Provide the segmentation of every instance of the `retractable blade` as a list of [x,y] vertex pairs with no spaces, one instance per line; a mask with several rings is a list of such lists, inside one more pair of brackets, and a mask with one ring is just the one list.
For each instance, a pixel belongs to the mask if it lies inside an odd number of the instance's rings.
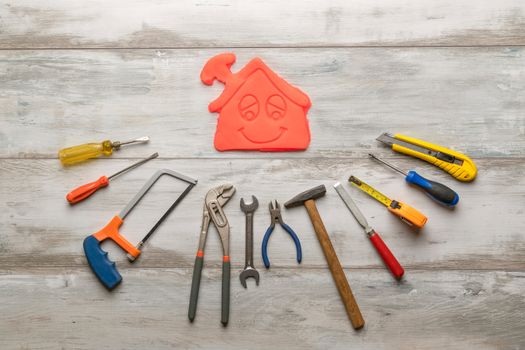
[[417,152],[422,153],[446,162],[456,164],[461,166],[463,163],[463,161],[448,153],[443,152],[435,151],[431,149],[419,146],[399,139],[388,133],[383,133],[385,134],[380,135],[376,140],[384,143],[390,146],[397,145],[410,149]]

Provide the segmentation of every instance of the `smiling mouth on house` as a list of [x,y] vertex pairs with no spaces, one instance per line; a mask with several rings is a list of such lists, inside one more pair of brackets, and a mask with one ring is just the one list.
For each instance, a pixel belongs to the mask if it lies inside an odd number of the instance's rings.
[[273,142],[279,139],[287,130],[287,128],[281,127],[280,126],[279,131],[278,135],[270,139],[266,140],[256,140],[250,137],[246,134],[244,130],[246,128],[242,127],[241,128],[237,130],[249,141],[253,143],[260,144],[266,143]]

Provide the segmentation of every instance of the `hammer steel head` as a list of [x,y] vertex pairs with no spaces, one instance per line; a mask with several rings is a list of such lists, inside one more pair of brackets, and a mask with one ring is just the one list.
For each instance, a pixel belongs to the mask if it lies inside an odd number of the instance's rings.
[[308,200],[315,199],[319,198],[325,195],[326,191],[326,187],[324,185],[320,185],[315,187],[301,193],[297,195],[285,203],[284,206],[287,208],[289,208],[301,205],[306,201]]

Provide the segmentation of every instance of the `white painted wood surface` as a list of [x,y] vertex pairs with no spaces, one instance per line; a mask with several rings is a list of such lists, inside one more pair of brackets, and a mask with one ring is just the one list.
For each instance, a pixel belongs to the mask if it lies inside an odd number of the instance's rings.
[[[236,72],[255,54],[263,58],[271,67],[279,67],[278,73],[308,93],[313,101],[309,114],[312,136],[311,147],[305,152],[277,154],[232,152],[218,153],[212,143],[217,116],[208,112],[208,103],[217,97],[223,84],[209,87],[199,82],[199,74],[206,60],[221,51],[215,50],[79,50],[5,51],[0,61],[0,71],[4,72],[0,100],[4,107],[0,112],[0,134],[6,147],[0,148],[0,156],[10,158],[54,158],[58,149],[66,145],[107,138],[109,129],[113,139],[126,139],[148,134],[152,139],[151,148],[160,153],[161,157],[207,158],[362,157],[371,149],[379,148],[384,156],[393,156],[392,151],[379,147],[375,139],[385,130],[413,135],[463,151],[472,157],[521,156],[525,146],[523,102],[525,98],[525,50],[521,47],[497,48],[427,48],[261,49],[237,49],[238,62],[231,68]],[[127,157],[148,154],[139,147],[118,152],[112,157]]]
[[[54,268],[34,269],[30,273],[16,271],[3,275],[0,290],[2,294],[2,322],[6,325],[2,337],[3,348],[60,348],[125,349],[143,347],[159,349],[188,348],[215,348],[266,349],[270,346],[283,349],[332,348],[390,349],[395,348],[441,349],[446,348],[506,349],[521,348],[523,337],[523,318],[525,278],[524,272],[418,271],[410,274],[410,279],[398,284],[379,271],[357,271],[347,268],[346,273],[368,323],[358,334],[352,330],[328,271],[324,269],[289,269],[261,270],[261,286],[245,290],[237,283],[232,283],[232,299],[231,322],[225,330],[220,324],[220,269],[205,269],[197,317],[192,325],[186,320],[192,269],[130,269],[125,275],[124,285],[112,294],[107,293],[87,269]],[[25,307],[17,307],[22,299]]]
[[0,44],[4,48],[57,48],[100,47],[104,48],[215,47],[240,47],[371,46],[407,46],[524,45],[525,39],[522,0],[500,0],[496,2],[469,0],[460,1],[450,0],[379,0],[375,1],[359,0],[354,1],[338,0],[323,1],[307,0],[278,1],[232,0],[221,1],[119,0],[112,1],[96,0],[80,1],[19,0],[7,2],[0,6],[3,39]]
[[[525,349],[525,234],[523,217],[525,210],[525,4],[520,0],[486,1],[269,1],[33,1],[25,0],[0,3],[0,296],[0,349],[170,349],[174,348],[379,349]],[[294,153],[217,153],[212,145],[216,116],[207,112],[207,104],[219,94],[222,86],[206,87],[198,81],[199,72],[208,57],[232,49],[239,60],[232,68],[235,72],[254,56],[260,56],[279,74],[308,93],[314,103],[309,113],[313,141],[307,151]],[[87,266],[81,244],[85,236],[101,228],[131,198],[153,172],[164,166],[198,178],[199,184],[152,237],[139,260],[131,266],[116,246],[104,243],[125,279],[113,293],[105,291]],[[298,192],[324,182],[329,191],[317,204],[367,323],[361,332],[352,331],[304,208],[283,211],[283,217],[301,237],[304,256],[301,266],[296,263],[293,244],[281,229],[276,229],[269,246],[272,269],[265,271],[259,254],[261,239],[269,221],[267,204],[272,198],[284,202]],[[238,192],[225,209],[232,226],[232,294],[231,323],[226,329],[220,326],[220,244],[214,229],[210,230],[197,320],[191,325],[186,316],[204,194],[210,187],[227,181],[236,185]],[[347,187],[362,210],[407,269],[406,276],[399,284],[392,279],[361,230],[330,185],[345,180],[351,173],[428,214],[429,222],[418,234],[358,190]],[[428,164],[392,152],[373,140],[383,131],[404,132],[472,155],[480,173],[473,183],[463,184]],[[454,211],[440,207],[404,183],[401,176],[366,158],[372,150],[405,169],[415,169],[456,189],[462,199]],[[64,169],[55,158],[58,148],[86,141],[128,138],[151,135],[151,144],[125,148],[111,157]],[[182,187],[165,178],[129,217],[121,231],[132,241],[138,242]],[[255,216],[255,263],[261,273],[261,286],[243,290],[237,278],[244,261],[244,218],[238,207],[240,197],[258,196],[261,205]],[[157,150],[162,157],[122,176],[81,204],[70,207],[63,197],[69,189],[120,169]]]
[[[523,212],[524,165],[513,160],[483,159],[477,161],[480,174],[473,184],[460,183],[430,166],[420,168],[428,176],[454,187],[461,196],[460,204],[453,211],[436,205],[423,194],[405,184],[402,177],[367,159],[231,160],[161,160],[152,162],[119,178],[87,200],[72,207],[64,199],[67,190],[96,179],[103,173],[109,174],[130,164],[133,160],[104,160],[68,169],[62,168],[57,160],[35,160],[28,169],[28,160],[3,160],[2,178],[5,182],[5,209],[1,214],[5,228],[1,231],[10,233],[4,244],[0,262],[7,267],[33,266],[50,267],[58,265],[76,267],[85,265],[81,242],[85,236],[101,228],[124,207],[156,168],[171,168],[199,179],[199,184],[155,235],[141,259],[135,265],[141,267],[192,267],[200,226],[203,198],[210,186],[227,182],[235,184],[238,192],[225,209],[232,226],[232,265],[241,268],[244,262],[244,215],[239,208],[239,199],[254,194],[259,198],[260,207],[255,218],[255,241],[258,249],[269,222],[268,202],[274,198],[283,203],[301,191],[322,183],[328,187],[328,195],[317,203],[343,265],[349,268],[381,268],[381,262],[360,228],[331,187],[336,181],[344,182],[353,174],[379,188],[386,194],[406,202],[429,216],[428,226],[417,233],[359,190],[345,185],[363,211],[408,268],[489,269],[496,267],[511,270],[519,269],[525,260],[523,222],[514,219]],[[167,178],[130,215],[121,230],[134,242],[138,242],[183,187]],[[283,211],[283,218],[300,234],[305,256],[302,267],[324,268],[326,263],[304,208]],[[275,266],[296,267],[294,246],[283,230],[277,230],[270,244],[270,257]],[[209,238],[207,263],[217,267],[221,263],[218,236],[214,231]],[[408,159],[393,159],[400,167],[408,168],[415,162]],[[42,182],[50,184],[53,178],[61,179],[60,185],[42,189]],[[513,187],[500,182],[501,177],[512,178],[516,179]],[[125,258],[116,247],[114,258],[126,265]],[[256,248],[256,261],[261,267],[260,251]],[[43,244],[47,249],[40,251],[34,248]]]

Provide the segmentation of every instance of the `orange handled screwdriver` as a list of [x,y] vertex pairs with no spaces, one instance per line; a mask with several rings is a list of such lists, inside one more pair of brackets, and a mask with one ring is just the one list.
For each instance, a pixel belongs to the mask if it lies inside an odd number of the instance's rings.
[[74,204],[79,202],[85,199],[90,196],[99,189],[105,187],[109,185],[109,180],[127,171],[137,167],[141,165],[154,158],[158,157],[158,153],[151,154],[151,156],[123,169],[112,175],[108,177],[102,176],[97,180],[93,182],[78,187],[66,195],[66,198],[70,204]]

